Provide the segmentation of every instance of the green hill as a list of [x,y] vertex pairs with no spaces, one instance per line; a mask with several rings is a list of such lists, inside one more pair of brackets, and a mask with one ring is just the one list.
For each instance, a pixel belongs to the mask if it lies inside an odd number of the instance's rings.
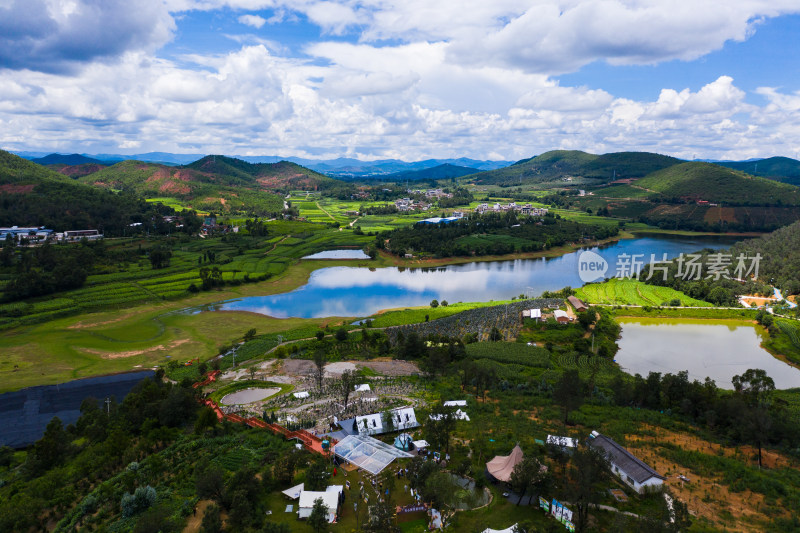
[[293,163],[255,164],[222,156],[207,156],[188,165],[176,167],[138,161],[125,161],[81,178],[82,182],[101,187],[134,192],[148,198],[175,198],[188,207],[204,211],[212,211],[220,213],[244,213],[264,216],[280,212],[283,208],[282,198],[275,192],[295,189],[312,190],[339,182]]
[[749,173],[749,174],[787,183],[800,186],[800,161],[786,157],[773,157],[756,161],[738,162],[718,162],[719,165]]
[[232,185],[240,182],[244,184],[251,184],[255,181],[260,187],[275,190],[285,191],[292,190],[315,190],[339,184],[338,181],[319,173],[291,162],[285,161],[274,163],[249,163],[239,159],[216,155],[211,155],[182,167],[184,169],[190,169],[220,178],[229,180]]
[[137,196],[111,192],[84,185],[51,170],[4,151],[0,151],[0,226],[43,226],[60,231],[75,229],[101,229],[108,235],[122,234],[127,224],[144,220],[153,208]]
[[634,182],[635,187],[652,192],[654,197],[659,195],[672,199],[692,201],[704,200],[709,202],[730,205],[755,206],[766,206],[779,205],[796,206],[800,205],[800,188],[766,179],[749,175],[742,172],[710,163],[686,162],[653,173]]
[[480,184],[510,185],[545,183],[567,179],[600,180],[604,182],[626,178],[640,178],[652,172],[680,163],[678,159],[658,154],[645,152],[625,152],[597,155],[579,151],[556,150],[548,152],[532,158],[522,160],[508,167],[479,173],[473,176],[474,182]]

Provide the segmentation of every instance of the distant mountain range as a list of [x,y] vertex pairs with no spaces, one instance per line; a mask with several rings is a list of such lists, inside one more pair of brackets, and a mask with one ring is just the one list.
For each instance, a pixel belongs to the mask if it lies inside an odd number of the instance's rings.
[[[446,164],[471,168],[477,171],[498,169],[510,165],[511,161],[476,160],[467,158],[447,159],[432,159],[421,161],[409,162],[393,159],[366,161],[350,158],[341,158],[320,160],[292,157],[268,156],[240,156],[234,155],[229,157],[255,164],[264,163],[277,163],[281,161],[288,161],[333,177],[356,178],[360,177],[383,176],[397,172],[422,170]],[[207,154],[177,154],[161,152],[153,152],[129,155],[115,154],[53,154],[46,152],[22,151],[13,153],[19,156],[46,165],[56,164],[73,165],[91,162],[73,163],[76,157],[82,157],[95,163],[113,164],[126,160],[133,160],[172,166],[186,165],[203,158]]]
[[[384,181],[393,182],[433,180],[438,180],[462,177],[480,172],[480,169],[449,164],[444,164],[420,170],[412,170],[404,171],[378,176],[371,176],[372,179],[379,179]],[[338,179],[346,179],[343,176]]]

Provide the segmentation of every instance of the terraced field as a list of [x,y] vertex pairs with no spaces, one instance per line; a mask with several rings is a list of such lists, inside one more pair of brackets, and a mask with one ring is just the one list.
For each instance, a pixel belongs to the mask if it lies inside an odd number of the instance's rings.
[[592,304],[631,305],[654,306],[669,305],[674,300],[680,300],[680,306],[693,307],[711,307],[710,303],[692,298],[681,292],[670,288],[650,285],[631,279],[618,279],[614,278],[606,282],[586,285],[576,290],[576,295],[581,299]]
[[[281,221],[269,222],[270,236],[256,242],[239,243],[235,240],[197,240],[173,246],[169,267],[154,270],[144,253],[137,262],[128,264],[124,271],[90,275],[83,288],[28,302],[0,305],[0,328],[36,323],[81,312],[124,307],[140,303],[177,299],[189,296],[189,285],[201,286],[199,267],[219,268],[225,282],[237,284],[243,282],[245,277],[274,276],[284,272],[289,266],[304,256],[332,248],[362,246],[373,239],[368,236],[355,235],[350,231],[339,231],[315,224],[294,222],[290,225]],[[207,251],[214,251],[216,261],[199,263]],[[142,249],[149,246],[148,241],[141,241]],[[8,280],[0,280],[0,291]],[[138,241],[131,241],[130,245],[135,247]]]

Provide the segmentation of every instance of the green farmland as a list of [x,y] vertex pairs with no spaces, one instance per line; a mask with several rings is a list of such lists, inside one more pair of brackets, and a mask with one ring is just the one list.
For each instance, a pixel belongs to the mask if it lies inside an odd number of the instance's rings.
[[650,285],[631,279],[614,279],[601,283],[588,284],[576,290],[576,294],[580,299],[592,304],[622,305],[667,306],[674,300],[680,301],[680,306],[689,307],[712,307],[710,303],[692,298],[683,293],[670,288]]

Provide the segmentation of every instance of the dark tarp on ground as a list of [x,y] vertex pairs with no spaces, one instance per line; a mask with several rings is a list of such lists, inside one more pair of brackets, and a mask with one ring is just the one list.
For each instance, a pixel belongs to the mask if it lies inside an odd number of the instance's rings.
[[18,448],[29,446],[41,438],[47,425],[53,417],[58,416],[64,425],[75,423],[80,415],[80,406],[85,398],[94,397],[101,402],[112,395],[119,404],[136,384],[145,378],[154,376],[154,371],[148,370],[71,381],[63,384],[32,387],[0,395],[0,446],[8,446]]

